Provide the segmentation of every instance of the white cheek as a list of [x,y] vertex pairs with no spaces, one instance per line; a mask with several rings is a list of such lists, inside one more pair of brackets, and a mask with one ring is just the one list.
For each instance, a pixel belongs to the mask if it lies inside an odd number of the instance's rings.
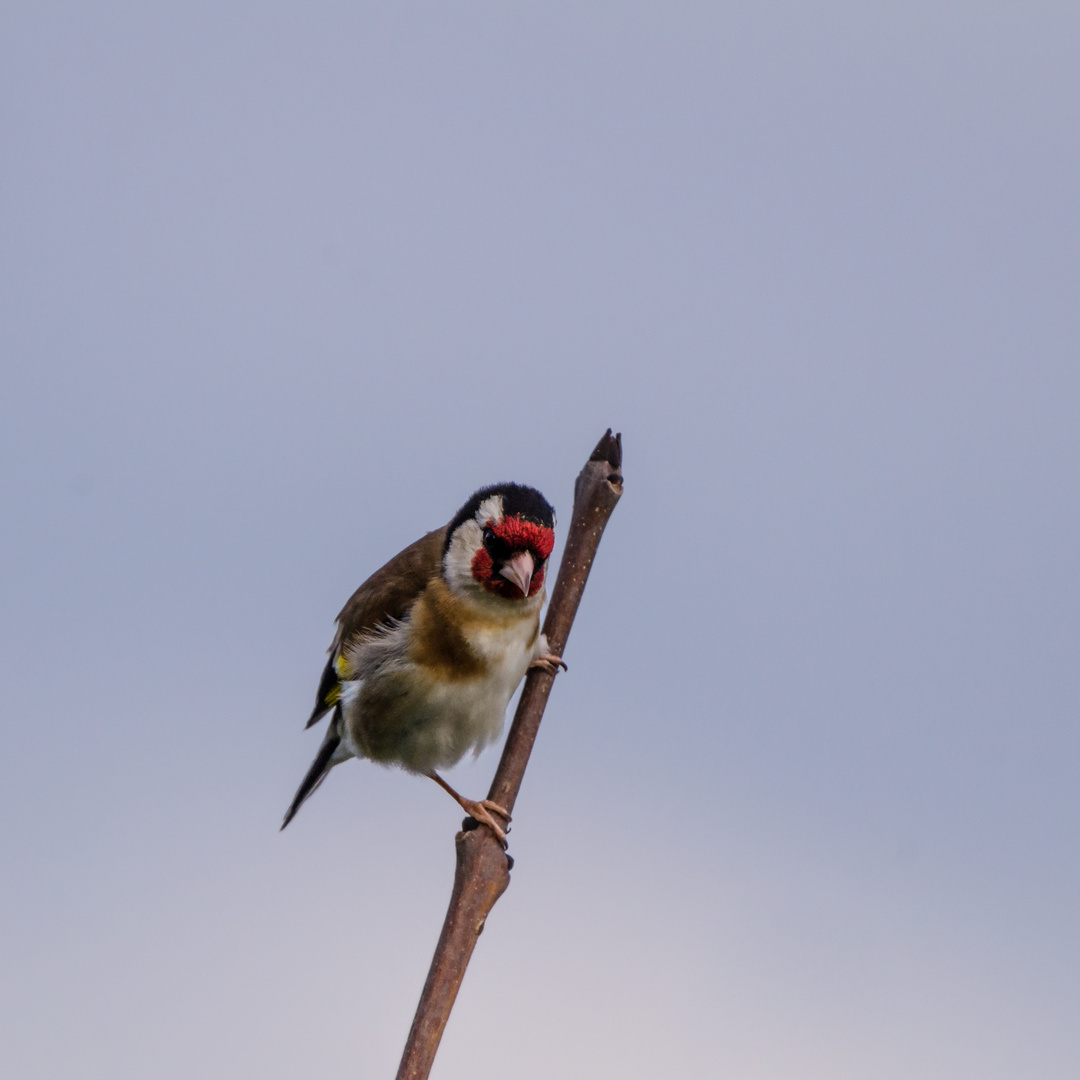
[[482,545],[482,529],[476,521],[466,521],[455,531],[443,561],[445,579],[452,588],[460,589],[477,585],[472,576],[472,561],[476,552]]

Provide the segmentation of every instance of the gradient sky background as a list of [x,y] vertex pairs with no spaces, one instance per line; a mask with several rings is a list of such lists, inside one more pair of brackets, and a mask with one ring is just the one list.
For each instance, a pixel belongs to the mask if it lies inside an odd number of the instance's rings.
[[[432,1076],[838,1080],[1074,1078],[1080,1056],[1080,511],[1080,10],[1075,3],[782,4],[8,3],[2,17],[2,391],[0,395],[0,860],[0,1074],[25,1080],[391,1077],[449,898],[458,810],[435,785],[362,763],[339,769],[283,835],[276,826],[320,739],[302,731],[339,605],[368,573],[487,483],[509,477],[540,486],[568,524],[574,476],[607,425],[624,432],[626,492],[604,539],[516,812],[513,881],[480,942]],[[493,752],[451,774],[470,795],[483,793],[497,758]]]

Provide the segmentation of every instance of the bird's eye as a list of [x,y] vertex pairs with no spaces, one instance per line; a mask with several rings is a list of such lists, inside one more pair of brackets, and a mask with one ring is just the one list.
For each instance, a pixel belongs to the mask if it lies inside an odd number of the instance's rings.
[[483,541],[485,545],[491,544],[495,536],[494,530],[489,527],[483,528]]

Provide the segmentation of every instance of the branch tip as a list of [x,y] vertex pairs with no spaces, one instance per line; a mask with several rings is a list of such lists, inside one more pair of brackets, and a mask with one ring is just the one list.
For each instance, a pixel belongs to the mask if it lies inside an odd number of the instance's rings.
[[621,433],[613,434],[610,427],[599,442],[588,460],[592,461],[606,461],[616,473],[620,472],[622,461]]

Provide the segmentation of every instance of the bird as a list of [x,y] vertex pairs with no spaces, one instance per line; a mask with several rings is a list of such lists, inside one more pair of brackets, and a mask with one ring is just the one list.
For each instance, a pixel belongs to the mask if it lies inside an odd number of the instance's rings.
[[529,667],[555,672],[566,663],[551,651],[538,619],[546,598],[545,577],[555,538],[555,510],[537,489],[519,483],[500,483],[476,490],[445,527],[427,533],[380,568],[359,587],[341,610],[307,729],[330,713],[330,720],[320,748],[283,818],[282,831],[337,764],[359,757],[430,778],[447,791],[470,817],[488,826],[505,849],[510,813],[492,800],[469,800],[455,791],[437,771],[457,764],[471,748],[476,755],[500,736],[508,703]]

